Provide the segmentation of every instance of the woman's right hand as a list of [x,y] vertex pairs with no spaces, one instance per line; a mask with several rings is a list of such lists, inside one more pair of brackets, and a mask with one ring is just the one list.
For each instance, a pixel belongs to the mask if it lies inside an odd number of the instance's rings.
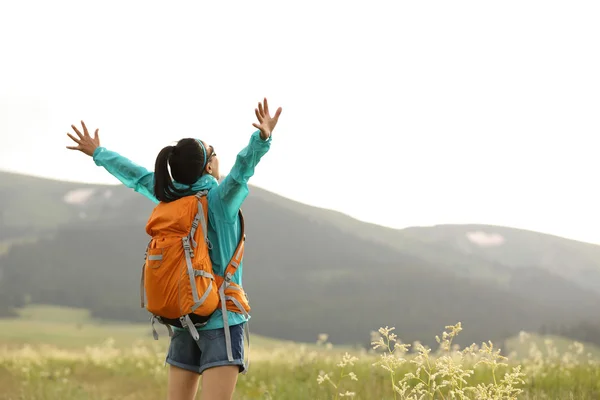
[[273,117],[270,115],[267,100],[268,99],[264,98],[264,104],[258,103],[258,108],[255,109],[255,113],[259,122],[251,124],[256,128],[260,130],[260,136],[262,140],[266,140],[270,138],[273,130],[278,122],[278,119],[282,111],[282,107],[279,107]]
[[82,135],[79,131],[73,124],[71,126],[77,135],[78,139],[69,133],[66,134],[75,142],[79,145],[76,146],[67,146],[67,149],[78,150],[91,157],[96,149],[100,146],[100,142],[98,134],[99,130],[100,129],[96,129],[93,139],[89,134],[85,123],[81,121],[84,133]]

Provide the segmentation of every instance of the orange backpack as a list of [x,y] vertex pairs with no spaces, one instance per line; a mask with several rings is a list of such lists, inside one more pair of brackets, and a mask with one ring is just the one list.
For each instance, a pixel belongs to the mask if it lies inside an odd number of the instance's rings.
[[141,306],[152,314],[151,321],[154,338],[158,340],[158,335],[154,327],[154,321],[164,324],[172,335],[171,325],[188,329],[197,342],[199,337],[196,327],[204,326],[218,307],[223,313],[228,354],[231,362],[232,360],[227,310],[247,315],[250,310],[246,294],[242,288],[231,280],[243,257],[245,239],[243,214],[240,209],[241,237],[233,256],[226,268],[224,276],[220,276],[214,273],[209,253],[212,246],[207,237],[208,208],[207,191],[202,191],[194,195],[184,197],[168,203],[162,202],[155,207],[146,225],[146,231],[152,238],[147,246],[141,281]]

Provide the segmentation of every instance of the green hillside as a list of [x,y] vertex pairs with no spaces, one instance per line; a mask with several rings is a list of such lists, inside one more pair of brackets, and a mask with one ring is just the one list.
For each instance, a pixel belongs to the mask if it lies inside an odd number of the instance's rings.
[[[440,225],[429,227],[414,227],[403,229],[394,229],[359,221],[339,212],[317,208],[296,202],[255,187],[253,195],[268,203],[277,205],[306,216],[315,221],[326,222],[339,228],[345,232],[370,241],[380,243],[427,261],[439,268],[448,269],[458,275],[507,285],[515,268],[538,268],[550,273],[558,275],[586,288],[600,292],[600,246],[536,232],[506,227],[486,225]],[[485,240],[492,240],[499,235],[502,239],[501,245],[486,244]]]
[[[585,286],[578,282],[575,275],[566,278],[553,272],[554,264],[541,262],[548,259],[565,260],[540,247],[537,258],[530,255],[527,268],[518,266],[512,251],[486,256],[456,244],[465,233],[447,234],[446,227],[394,230],[360,222],[335,212],[302,205],[253,187],[244,207],[247,225],[248,243],[244,264],[244,284],[251,301],[253,331],[261,335],[294,341],[311,342],[322,332],[329,333],[332,343],[368,344],[370,330],[380,326],[396,326],[398,335],[407,341],[435,337],[441,327],[461,321],[466,328],[460,339],[464,345],[487,340],[504,340],[523,330],[535,331],[544,326],[576,326],[582,321],[599,322],[600,294],[594,290],[594,275]],[[139,308],[139,281],[144,248],[147,241],[144,225],[153,204],[132,190],[118,186],[88,186],[27,178],[27,185],[18,184],[13,174],[1,185],[8,194],[18,192],[20,197],[35,196],[42,187],[49,210],[64,209],[44,225],[24,224],[18,236],[6,221],[24,221],[31,211],[16,198],[0,204],[3,214],[12,213],[12,220],[3,220],[4,243],[13,242],[0,258],[0,312],[7,314],[12,309],[32,303],[84,307],[97,319],[142,322],[149,320],[147,314]],[[578,256],[568,260],[585,260],[592,256],[583,251],[579,253],[572,241],[558,238],[552,249],[569,248]],[[80,188],[92,189],[82,201],[66,203],[64,198]],[[509,241],[523,240],[518,231],[506,228],[502,235]],[[582,262],[575,267],[565,265],[565,270],[580,271],[586,268]],[[534,234],[543,243],[549,235]],[[523,250],[534,244],[530,241],[520,245]],[[593,253],[599,247],[590,245]]]

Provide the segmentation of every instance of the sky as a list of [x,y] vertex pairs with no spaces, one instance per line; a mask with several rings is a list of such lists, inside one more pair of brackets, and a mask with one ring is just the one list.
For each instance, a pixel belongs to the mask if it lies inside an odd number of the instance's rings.
[[70,125],[84,120],[90,129],[100,128],[101,144],[152,170],[159,149],[184,137],[198,137],[216,147],[223,173],[228,171],[253,132],[254,108],[266,96],[272,109],[283,107],[269,153],[261,161],[249,183],[298,201],[340,211],[361,220],[395,228],[470,223],[500,225],[533,230],[600,244],[597,137],[600,132],[600,2],[591,1],[358,1],[243,1],[215,2],[101,1],[23,1],[0,4],[0,169],[65,180],[98,183],[117,183],[116,179],[80,152],[68,151]]

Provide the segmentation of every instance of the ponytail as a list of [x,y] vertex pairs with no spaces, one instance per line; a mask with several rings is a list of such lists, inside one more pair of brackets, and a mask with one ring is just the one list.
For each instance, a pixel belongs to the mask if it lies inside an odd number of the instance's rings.
[[[178,142],[177,146],[165,146],[159,153],[156,159],[154,173],[154,196],[161,202],[170,202],[178,199],[184,196],[188,193],[192,186],[202,174],[205,166],[206,151],[203,144],[201,148],[195,139],[183,139]],[[178,189],[175,187],[174,180],[179,184],[188,185],[189,189]]]
[[161,150],[156,159],[155,165],[154,182],[154,194],[157,199],[162,202],[169,202],[173,200],[177,197],[176,192],[178,192],[174,185],[169,172],[169,162],[171,157],[175,150],[175,146],[167,146]]

